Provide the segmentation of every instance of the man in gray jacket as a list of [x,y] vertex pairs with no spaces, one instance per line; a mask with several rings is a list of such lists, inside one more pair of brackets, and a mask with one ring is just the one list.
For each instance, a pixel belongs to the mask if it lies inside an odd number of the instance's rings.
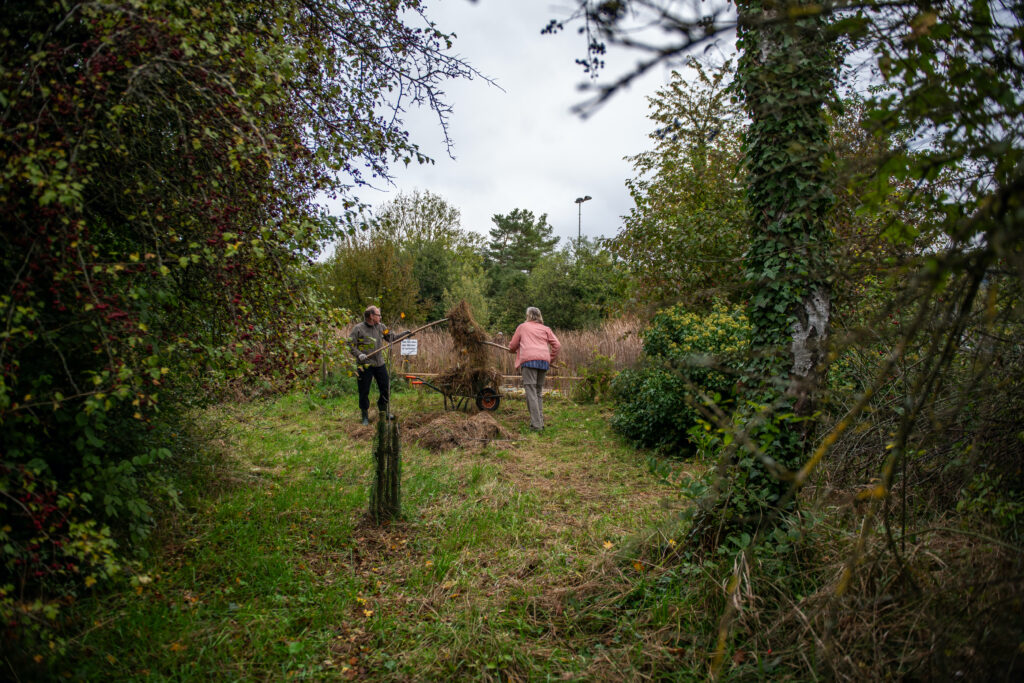
[[381,312],[378,307],[371,305],[364,312],[364,321],[354,326],[351,333],[351,350],[359,364],[357,379],[359,402],[363,424],[369,424],[368,412],[369,404],[369,394],[371,383],[375,378],[379,393],[377,405],[379,413],[393,419],[389,409],[390,391],[389,377],[383,352],[372,356],[367,356],[387,342],[393,342],[408,336],[409,331],[397,335],[386,328],[381,322]]

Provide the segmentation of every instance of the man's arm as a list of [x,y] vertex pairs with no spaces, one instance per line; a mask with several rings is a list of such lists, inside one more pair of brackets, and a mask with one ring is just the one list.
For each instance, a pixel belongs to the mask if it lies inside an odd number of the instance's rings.
[[357,326],[353,328],[350,339],[350,349],[355,359],[360,363],[365,362],[367,358],[365,352],[360,347],[361,336],[360,331],[357,324]]
[[382,335],[385,340],[391,342],[398,341],[407,337],[411,335],[411,331],[408,330],[400,333],[395,333],[389,330]]

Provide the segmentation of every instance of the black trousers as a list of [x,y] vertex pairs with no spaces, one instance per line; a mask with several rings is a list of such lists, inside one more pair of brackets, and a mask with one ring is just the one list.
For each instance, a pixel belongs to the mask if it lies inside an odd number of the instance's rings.
[[359,368],[357,375],[357,380],[359,400],[359,407],[361,411],[367,411],[370,405],[369,396],[371,382],[376,379],[379,395],[377,403],[378,410],[386,412],[390,398],[389,374],[386,365],[375,366],[371,365]]

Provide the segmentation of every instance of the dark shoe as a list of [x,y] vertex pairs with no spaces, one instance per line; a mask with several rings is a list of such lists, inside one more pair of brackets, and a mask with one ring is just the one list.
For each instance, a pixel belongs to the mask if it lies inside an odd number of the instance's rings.
[[386,414],[386,419],[390,421],[396,420],[395,419],[395,415],[389,412],[389,413]]
[[368,411],[362,411],[362,415],[361,424],[364,425],[369,425]]

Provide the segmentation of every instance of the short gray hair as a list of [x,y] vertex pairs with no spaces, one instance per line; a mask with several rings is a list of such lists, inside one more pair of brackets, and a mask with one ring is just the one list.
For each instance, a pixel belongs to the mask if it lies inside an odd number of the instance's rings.
[[371,314],[375,313],[379,314],[380,312],[378,307],[374,305],[369,305],[364,311],[364,321],[368,321]]
[[526,320],[539,322],[543,324],[543,318],[540,310],[536,307],[531,306],[526,309]]

